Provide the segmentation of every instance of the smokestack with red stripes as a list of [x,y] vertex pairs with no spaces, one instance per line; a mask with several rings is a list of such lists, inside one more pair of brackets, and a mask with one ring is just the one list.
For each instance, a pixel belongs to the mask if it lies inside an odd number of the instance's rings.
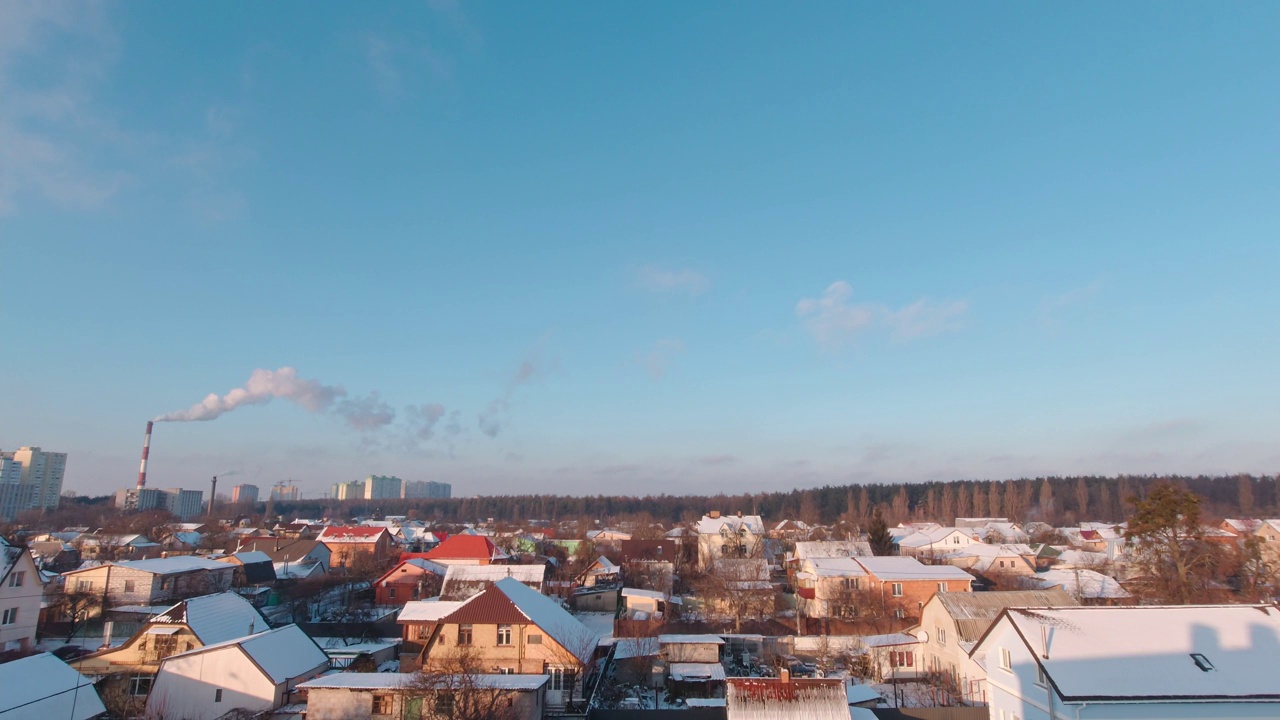
[[142,452],[140,468],[137,484],[137,489],[145,488],[148,457],[153,425],[153,421],[147,421]]

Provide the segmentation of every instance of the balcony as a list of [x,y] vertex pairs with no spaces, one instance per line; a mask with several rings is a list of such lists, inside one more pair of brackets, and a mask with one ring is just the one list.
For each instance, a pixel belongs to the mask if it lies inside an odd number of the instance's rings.
[[816,592],[815,588],[809,587],[800,587],[796,590],[799,597],[809,600],[816,600]]

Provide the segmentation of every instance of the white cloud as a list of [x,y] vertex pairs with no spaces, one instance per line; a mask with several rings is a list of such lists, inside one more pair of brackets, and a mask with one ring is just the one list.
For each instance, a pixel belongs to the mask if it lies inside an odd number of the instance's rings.
[[893,309],[881,303],[854,302],[852,285],[844,281],[837,281],[828,286],[818,298],[803,298],[796,304],[796,313],[806,330],[824,347],[835,348],[848,344],[865,332],[878,328],[887,329],[891,340],[904,341],[925,337],[961,328],[968,309],[968,302],[961,300],[935,302],[928,298],[923,298],[901,308]]
[[636,274],[636,283],[642,288],[655,292],[666,293],[685,294],[696,296],[708,291],[711,287],[711,282],[705,275],[690,269],[669,269],[648,265],[638,268]]

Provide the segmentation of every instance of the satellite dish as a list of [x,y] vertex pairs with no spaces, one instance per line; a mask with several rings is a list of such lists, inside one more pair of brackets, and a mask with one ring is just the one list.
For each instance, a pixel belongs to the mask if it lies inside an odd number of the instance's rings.
[[928,632],[924,630],[921,630],[916,633],[916,635],[920,643],[929,643],[929,636]]

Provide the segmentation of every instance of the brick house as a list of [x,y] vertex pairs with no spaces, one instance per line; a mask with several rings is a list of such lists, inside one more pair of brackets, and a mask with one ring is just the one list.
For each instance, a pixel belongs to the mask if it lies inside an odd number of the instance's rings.
[[391,558],[393,541],[389,532],[384,527],[332,526],[323,529],[316,539],[330,550],[330,559],[331,567],[347,567],[359,553],[368,553],[375,562],[382,562]]
[[121,605],[164,605],[184,598],[226,591],[231,588],[235,569],[233,565],[194,556],[175,557],[110,563],[63,574],[64,589],[69,592],[86,592],[98,594],[102,599],[103,609]]
[[419,556],[444,565],[464,564],[477,565],[504,564],[510,557],[487,537],[476,535],[452,535],[428,552]]
[[972,592],[973,576],[961,569],[950,565],[925,565],[914,558],[890,556],[874,556],[853,558],[867,574],[865,590],[892,608],[899,618],[919,617],[924,605],[936,593]]
[[400,562],[373,582],[377,605],[403,605],[409,601],[423,600],[438,594],[448,568],[441,564],[420,558],[411,558]]

